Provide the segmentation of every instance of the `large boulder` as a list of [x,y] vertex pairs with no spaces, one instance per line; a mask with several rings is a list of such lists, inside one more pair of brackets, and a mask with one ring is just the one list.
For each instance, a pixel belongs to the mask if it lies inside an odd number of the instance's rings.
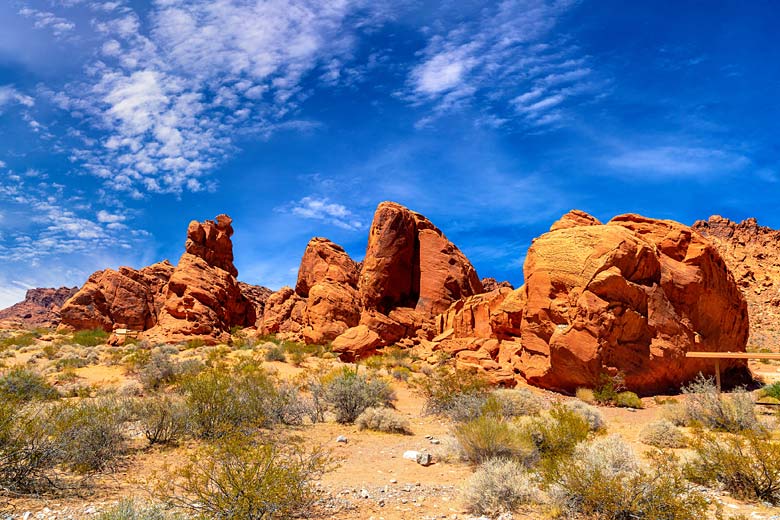
[[[726,265],[714,247],[698,233],[677,222],[651,219],[635,215],[624,215],[615,218],[606,225],[589,225],[559,228],[536,239],[528,251],[524,268],[525,280],[525,305],[519,316],[522,346],[519,362],[515,366],[529,383],[547,388],[570,392],[581,386],[594,387],[603,374],[622,374],[628,388],[643,394],[676,389],[699,372],[712,373],[712,362],[684,358],[687,351],[736,352],[745,351],[749,327],[746,303]],[[748,373],[743,360],[721,361],[721,367],[733,378],[745,377]]]
[[236,278],[237,270],[233,264],[232,244],[231,237],[233,233],[232,220],[226,215],[219,215],[215,221],[193,222],[189,223],[185,250],[169,280],[165,296],[165,301],[155,326],[143,334],[144,338],[156,341],[181,341],[198,338],[208,344],[213,344],[230,341],[230,327],[254,325],[256,320],[255,307],[243,293]]
[[384,202],[378,205],[370,231],[367,249],[360,275],[359,288],[361,300],[364,307],[386,314],[396,307],[411,307],[434,316],[445,311],[454,301],[482,292],[482,285],[474,268],[462,252],[453,244],[425,217],[393,202]]
[[139,270],[121,266],[118,271],[109,269],[93,273],[81,289],[65,302],[60,310],[60,330],[79,330],[100,328],[110,332],[116,326],[142,331],[155,325],[164,301],[165,288],[174,270],[173,266],[166,260]]
[[60,310],[65,301],[75,294],[79,288],[59,287],[61,288],[40,288],[30,289],[26,292],[24,300],[0,311],[0,326],[19,328],[33,328],[40,327],[47,328],[56,327],[60,322]]

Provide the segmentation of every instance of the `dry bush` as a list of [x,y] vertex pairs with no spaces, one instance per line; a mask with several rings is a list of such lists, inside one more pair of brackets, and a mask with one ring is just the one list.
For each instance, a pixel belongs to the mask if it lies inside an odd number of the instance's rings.
[[739,435],[730,434],[718,436],[709,432],[698,432],[690,443],[697,456],[686,466],[686,473],[691,480],[704,484],[720,483],[731,493],[739,498],[765,501],[780,505],[780,445],[763,434],[752,430],[745,430]]
[[225,520],[264,520],[274,518],[293,518],[306,513],[311,507],[317,497],[313,483],[329,468],[330,460],[319,448],[309,449],[298,443],[259,443],[244,436],[227,436],[214,443],[203,446],[193,455],[188,463],[174,472],[166,482],[160,483],[157,493],[163,499],[190,511],[199,518],[213,518]]
[[168,512],[159,505],[141,504],[131,499],[123,499],[119,503],[95,516],[96,520],[185,520],[185,516]]
[[367,430],[378,431],[387,433],[412,434],[409,420],[394,410],[389,408],[381,408],[371,407],[363,411],[355,421],[360,430],[369,429]]
[[581,518],[611,520],[638,519],[651,520],[689,520],[693,518],[704,518],[708,509],[707,498],[687,484],[674,458],[663,454],[654,457],[652,470],[644,469],[628,445],[617,436],[612,435],[579,445],[567,463],[558,465],[554,472],[549,475],[551,499],[564,513],[566,518]]
[[454,420],[470,420],[477,417],[489,390],[489,385],[485,378],[476,372],[456,369],[443,365],[437,367],[432,373],[418,380],[416,388],[425,400],[424,413],[429,414],[439,414],[448,416]]
[[590,431],[595,432],[599,431],[605,428],[605,421],[600,411],[595,407],[581,401],[567,401],[563,405],[572,411],[576,414],[584,419],[587,424]]
[[533,464],[538,458],[538,451],[529,437],[513,425],[504,419],[490,414],[486,414],[467,422],[457,424],[453,432],[461,448],[465,460],[475,463],[481,463],[493,458],[504,458],[516,460],[528,465]]
[[189,417],[187,405],[182,398],[175,396],[156,395],[136,401],[133,405],[133,412],[140,425],[143,432],[150,444],[172,444],[178,442],[187,432],[189,428]]
[[513,460],[503,459],[490,459],[483,463],[468,480],[463,491],[463,501],[466,508],[469,513],[481,515],[497,515],[518,510],[521,506],[540,502],[541,496],[536,480],[523,464]]
[[622,391],[615,396],[613,400],[613,404],[618,407],[622,407],[629,408],[639,409],[643,408],[643,404],[641,400],[636,393],[628,391]]
[[737,432],[745,430],[760,430],[761,427],[757,420],[751,395],[744,390],[737,390],[729,394],[720,394],[711,378],[706,378],[700,374],[690,385],[683,388],[686,397],[684,406],[688,425],[699,425],[711,429],[732,432]]
[[40,400],[50,400],[58,398],[59,394],[55,388],[51,385],[39,374],[23,367],[15,367],[3,373],[0,377],[0,399],[5,400],[19,400],[23,401]]
[[528,389],[523,388],[521,389],[499,389],[494,391],[490,394],[499,403],[501,415],[505,417],[536,416],[549,405],[543,398],[536,395]]
[[147,359],[141,360],[140,364],[137,368],[138,374],[138,378],[144,387],[149,390],[155,390],[160,388],[165,385],[173,384],[183,378],[197,373],[204,369],[203,365],[200,361],[193,359],[178,362],[171,358],[178,352],[178,348],[174,346],[164,345],[155,348],[150,353]]
[[664,404],[661,411],[661,417],[666,420],[667,420],[676,426],[686,426],[688,422],[688,416],[685,408],[682,404],[676,403]]
[[584,402],[593,405],[596,401],[595,396],[593,390],[588,388],[577,388],[575,394],[576,398]]
[[648,445],[660,448],[682,448],[687,445],[686,438],[682,431],[670,421],[665,419],[661,419],[650,423],[645,426],[640,433],[640,441]]
[[379,407],[386,406],[395,400],[395,396],[387,382],[379,377],[360,374],[357,369],[352,369],[347,366],[326,376],[323,389],[323,397],[328,406],[335,415],[338,423],[353,423],[364,410],[371,407]]

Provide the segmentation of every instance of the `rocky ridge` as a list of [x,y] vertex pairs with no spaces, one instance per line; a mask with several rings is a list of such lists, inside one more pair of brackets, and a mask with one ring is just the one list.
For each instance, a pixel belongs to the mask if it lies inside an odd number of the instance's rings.
[[76,293],[78,288],[61,287],[59,288],[41,288],[29,289],[26,293],[24,300],[0,311],[0,322],[4,328],[33,328],[40,327],[47,328],[56,327],[60,321],[60,309],[66,300]]
[[717,215],[705,220],[700,220],[694,223],[693,228],[711,241],[722,257],[731,271],[747,302],[750,316],[750,334],[749,345],[751,349],[779,351],[780,347],[780,260],[780,231],[758,225],[756,219],[750,218],[738,223]]

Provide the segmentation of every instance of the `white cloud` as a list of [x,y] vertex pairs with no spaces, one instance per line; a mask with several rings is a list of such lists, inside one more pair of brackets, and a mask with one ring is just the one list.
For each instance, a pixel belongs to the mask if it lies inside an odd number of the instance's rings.
[[[323,221],[344,229],[353,230],[365,229],[365,225],[355,216],[353,212],[343,205],[331,202],[326,198],[305,197],[293,203],[289,207],[289,212],[298,217]],[[284,208],[279,211],[285,211]]]
[[0,110],[1,112],[4,106],[16,103],[29,108],[34,105],[34,100],[32,97],[22,94],[11,85],[0,85]]
[[145,191],[164,192],[198,191],[214,185],[203,178],[233,149],[232,144],[239,134],[269,135],[293,119],[300,103],[308,94],[302,83],[310,77],[333,85],[351,57],[356,31],[361,30],[361,16],[370,17],[362,0],[337,0],[315,4],[306,0],[156,0],[143,21],[127,6],[94,22],[94,29],[104,38],[98,50],[104,59],[87,67],[89,81],[71,84],[65,92],[53,96],[61,108],[85,117],[106,135],[99,146],[73,151],[71,159],[105,181],[108,186],[139,198]]
[[116,214],[110,213],[104,210],[100,210],[97,214],[97,218],[98,222],[111,224],[120,223],[126,221],[127,217],[123,215]]
[[625,150],[606,159],[607,164],[618,173],[637,173],[646,174],[651,178],[688,177],[700,177],[732,172],[743,169],[750,164],[750,160],[745,156],[739,153],[719,149],[691,146],[661,146],[653,148],[642,148]]
[[24,17],[33,19],[35,28],[43,29],[47,28],[51,30],[55,36],[61,36],[74,30],[76,26],[73,22],[58,16],[53,13],[25,7],[20,10],[19,14]]
[[585,96],[593,96],[600,83],[574,46],[553,36],[552,31],[558,20],[574,2],[566,0],[505,0],[484,9],[472,20],[433,34],[422,53],[420,61],[409,73],[407,98],[416,104],[431,104],[434,113],[425,117],[422,124],[442,114],[468,106],[475,106],[488,114],[480,119],[494,125],[496,112],[503,116],[507,108],[516,110],[521,123],[531,126],[545,126],[562,119],[564,115],[563,106],[566,102],[575,102]]

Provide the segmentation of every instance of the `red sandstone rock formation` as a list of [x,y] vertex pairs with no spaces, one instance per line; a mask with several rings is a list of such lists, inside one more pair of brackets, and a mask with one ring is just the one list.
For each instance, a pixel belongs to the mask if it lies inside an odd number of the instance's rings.
[[[535,385],[570,392],[580,386],[594,387],[602,373],[622,373],[629,388],[645,394],[678,387],[701,371],[712,373],[712,364],[684,358],[686,351],[744,351],[749,325],[746,304],[722,258],[704,237],[682,224],[630,215],[617,217],[604,226],[578,214],[574,225],[554,226],[554,230],[536,239],[528,252],[524,269],[526,284],[512,293],[487,298],[485,294],[454,305],[438,320],[439,332],[453,331],[437,348],[471,353],[469,363],[489,370],[494,360],[502,370],[499,380],[508,377],[509,371]],[[737,377],[747,375],[744,361],[721,363]],[[489,336],[503,341],[474,349],[475,339]]]
[[138,270],[127,267],[120,267],[118,271],[108,269],[94,273],[87,281],[61,308],[61,329],[78,330],[100,328],[110,332],[115,326],[141,331],[154,326],[164,301],[164,290],[174,269],[167,260]]
[[728,219],[718,216],[712,216],[706,221],[697,221],[692,227],[710,240],[717,249],[733,274],[747,302],[750,316],[750,332],[749,345],[755,349],[769,348],[776,351],[780,342],[780,262],[780,231],[759,225],[755,219],[747,219],[738,224]]
[[58,289],[52,288],[39,288],[27,290],[24,300],[0,311],[0,325],[4,327],[25,328],[35,328],[39,327],[48,328],[56,327],[60,321],[60,309],[66,300],[76,293],[78,288],[62,287]]
[[142,337],[155,341],[180,341],[199,338],[208,344],[213,344],[230,341],[230,327],[254,325],[257,318],[254,307],[243,294],[236,278],[237,270],[233,264],[232,244],[231,237],[233,233],[232,220],[226,215],[219,215],[215,221],[191,222],[188,229],[185,251],[168,281],[164,304],[154,327],[144,333]]

